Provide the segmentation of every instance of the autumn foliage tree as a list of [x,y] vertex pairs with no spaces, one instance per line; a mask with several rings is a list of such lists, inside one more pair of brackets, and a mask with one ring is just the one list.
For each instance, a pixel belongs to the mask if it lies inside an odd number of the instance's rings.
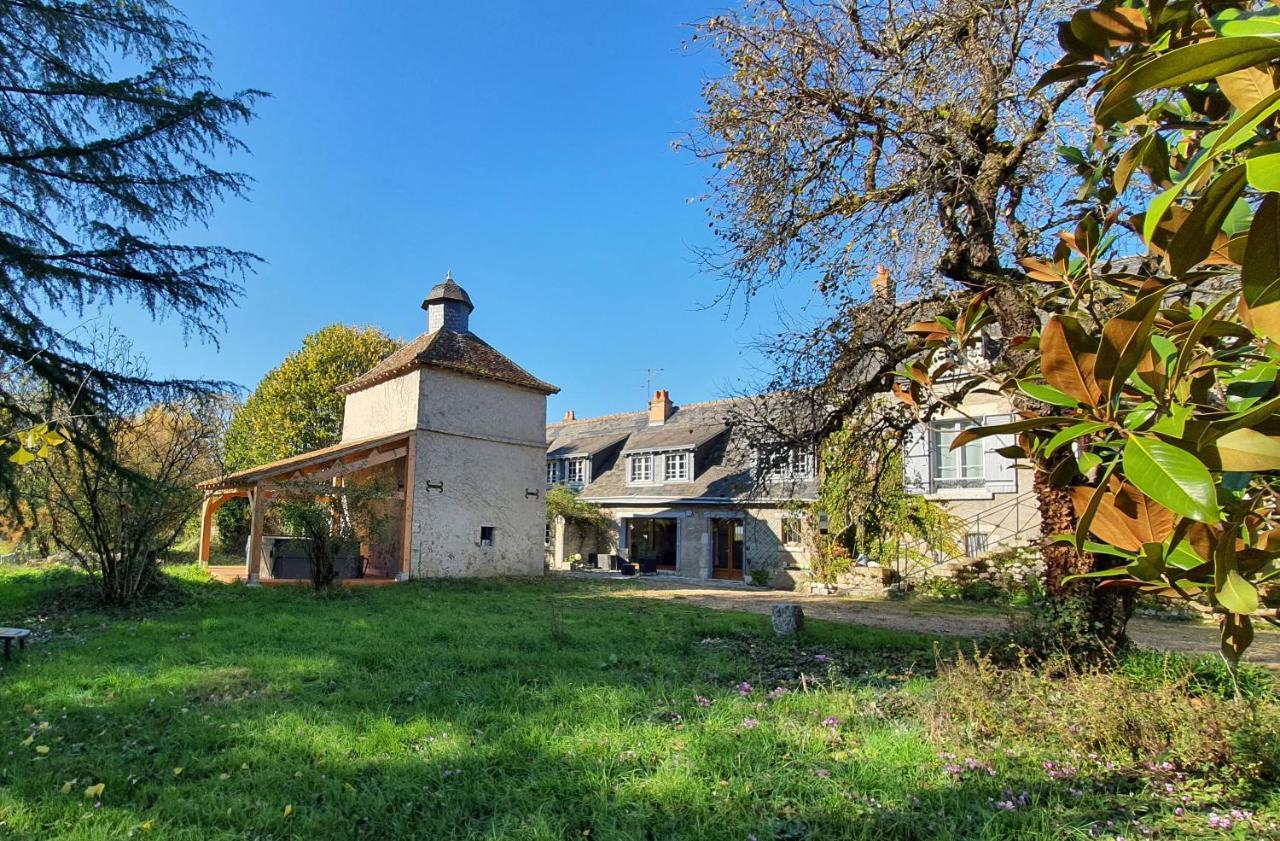
[[[335,444],[341,437],[344,402],[336,387],[358,377],[401,345],[377,328],[333,324],[305,337],[300,349],[288,355],[281,364],[267,373],[234,416],[227,432],[225,454],[227,466],[234,471]],[[234,500],[219,509],[217,522],[224,550],[238,552],[247,534],[245,505]]]

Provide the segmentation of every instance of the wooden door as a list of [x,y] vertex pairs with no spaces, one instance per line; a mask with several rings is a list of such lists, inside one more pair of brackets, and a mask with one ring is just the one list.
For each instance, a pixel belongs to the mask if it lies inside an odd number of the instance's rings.
[[743,567],[743,520],[735,518],[723,518],[713,520],[713,559],[712,578],[741,580]]

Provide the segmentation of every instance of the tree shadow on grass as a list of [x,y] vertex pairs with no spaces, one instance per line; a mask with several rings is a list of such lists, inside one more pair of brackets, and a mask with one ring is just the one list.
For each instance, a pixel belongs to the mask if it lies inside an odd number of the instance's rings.
[[[560,606],[557,632],[547,600],[565,589],[507,582],[412,585],[333,598],[286,590],[212,590],[212,598],[139,618],[124,618],[55,638],[42,655],[0,681],[0,741],[11,744],[13,755],[0,755],[0,814],[18,837],[120,837],[149,824],[161,838],[273,837],[694,838],[902,838],[1049,837],[1051,826],[1086,826],[1088,808],[1065,801],[1062,786],[1029,786],[1032,807],[1005,812],[992,804],[1004,787],[983,779],[947,781],[924,733],[889,701],[907,691],[879,681],[854,681],[875,649],[858,629],[821,630],[812,639],[778,642],[769,637],[767,617],[707,612],[685,606],[576,598]],[[886,650],[890,670],[901,665],[892,657],[925,655],[910,645]],[[86,800],[83,789],[99,782],[105,791]]]

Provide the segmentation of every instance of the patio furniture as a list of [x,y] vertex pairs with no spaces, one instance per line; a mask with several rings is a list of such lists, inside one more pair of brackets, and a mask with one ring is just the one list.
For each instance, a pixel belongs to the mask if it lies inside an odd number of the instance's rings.
[[30,637],[31,633],[30,629],[14,628],[0,628],[0,639],[2,639],[4,644],[4,655],[6,660],[11,659],[11,648],[14,640],[18,641],[20,650],[25,648],[26,640]]
[[639,571],[641,575],[657,575],[657,557],[647,557],[639,559]]
[[618,564],[618,571],[624,576],[632,576],[636,574],[636,567],[634,564],[624,561],[623,561]]

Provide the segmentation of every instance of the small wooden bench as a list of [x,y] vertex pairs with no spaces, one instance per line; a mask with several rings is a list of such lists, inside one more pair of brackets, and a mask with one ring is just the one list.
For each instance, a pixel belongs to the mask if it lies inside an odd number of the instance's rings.
[[31,631],[27,629],[15,628],[0,628],[0,640],[3,640],[4,648],[4,655],[6,660],[11,659],[11,648],[14,640],[18,641],[20,649],[24,649],[27,638],[31,636]]

